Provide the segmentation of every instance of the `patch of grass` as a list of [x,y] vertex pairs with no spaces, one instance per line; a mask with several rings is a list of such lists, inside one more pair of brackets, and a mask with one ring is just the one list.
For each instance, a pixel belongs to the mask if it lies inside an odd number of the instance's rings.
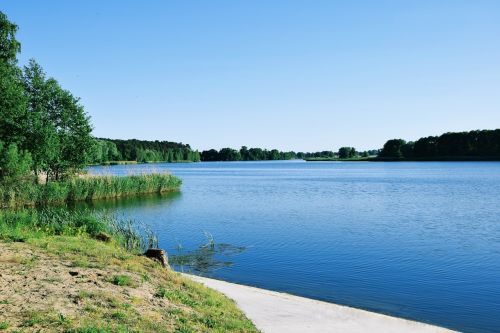
[[67,331],[70,333],[109,333],[113,332],[109,329],[107,328],[100,328],[92,326],[87,326],[89,327],[85,327],[79,328],[75,330]]
[[134,285],[133,281],[130,276],[124,275],[115,275],[111,280],[112,283],[119,286],[132,286]]
[[9,324],[6,322],[0,322],[0,330],[5,330],[9,328]]
[[10,301],[5,299],[6,300],[0,300],[0,305],[5,304],[10,304]]
[[62,328],[67,327],[71,322],[71,320],[63,315],[52,310],[46,310],[44,311],[41,310],[37,311],[31,311],[24,313],[25,320],[21,324],[22,327],[34,327],[38,325],[51,326],[56,326]]
[[21,325],[23,327],[31,327],[39,323],[42,323],[42,320],[39,318],[29,318],[31,319],[24,320]]
[[31,268],[35,267],[39,259],[37,256],[32,256],[28,258],[24,258],[21,260],[21,264],[29,268]]
[[112,312],[110,316],[113,319],[117,319],[122,320],[126,318],[126,314],[124,312],[116,311],[114,312]]
[[147,282],[151,280],[150,276],[146,273],[142,273],[141,276],[141,281],[142,283]]
[[189,294],[184,288],[179,289],[175,288],[170,288],[160,287],[156,294],[159,298],[160,297],[166,298],[171,301],[192,307],[199,305],[199,303],[194,299]]

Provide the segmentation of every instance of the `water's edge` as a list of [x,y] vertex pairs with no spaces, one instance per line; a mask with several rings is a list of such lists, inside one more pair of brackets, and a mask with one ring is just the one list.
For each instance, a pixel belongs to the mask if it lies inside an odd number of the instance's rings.
[[372,332],[383,332],[448,333],[459,332],[437,326],[373,312],[328,302],[323,302],[317,300],[239,284],[187,274],[181,274],[210,288],[222,293],[233,300],[254,324],[262,331],[268,333],[314,332],[341,331],[345,333],[364,331],[368,329]]

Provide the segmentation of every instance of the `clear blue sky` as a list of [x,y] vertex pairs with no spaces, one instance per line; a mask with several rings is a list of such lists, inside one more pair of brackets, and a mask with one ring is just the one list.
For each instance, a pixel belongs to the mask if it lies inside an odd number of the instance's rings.
[[250,146],[301,151],[332,150],[347,145],[360,149],[379,148],[389,138],[413,139],[445,132],[500,127],[500,1],[469,0],[369,1],[256,1],[231,0],[223,1],[43,1],[1,0],[0,7],[19,27],[18,39],[22,42],[21,65],[33,57],[66,88],[79,96],[93,120],[96,136],[119,138],[161,139],[188,143],[197,149]]

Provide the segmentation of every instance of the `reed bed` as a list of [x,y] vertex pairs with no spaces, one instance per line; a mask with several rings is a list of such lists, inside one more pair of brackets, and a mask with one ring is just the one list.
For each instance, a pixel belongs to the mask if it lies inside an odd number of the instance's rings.
[[170,174],[162,173],[153,173],[155,174],[131,175],[118,177],[114,176],[75,177],[70,179],[42,184],[26,181],[0,185],[0,206],[6,207],[44,205],[49,204],[82,201],[90,201],[98,199],[113,198],[152,193],[159,193],[178,190],[182,183],[180,179]]

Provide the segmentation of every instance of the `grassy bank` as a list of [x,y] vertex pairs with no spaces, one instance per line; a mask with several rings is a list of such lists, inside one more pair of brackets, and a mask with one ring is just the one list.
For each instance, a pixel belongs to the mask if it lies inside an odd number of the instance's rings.
[[[0,210],[0,315],[0,328],[8,332],[66,332],[83,333],[128,332],[257,332],[252,323],[240,312],[232,301],[218,293],[186,279],[169,269],[162,268],[157,262],[138,255],[147,241],[128,221],[120,221],[113,218],[96,215],[90,211],[78,213],[54,209],[39,211],[30,210],[12,211]],[[111,237],[103,238],[102,233],[106,233]]]
[[177,190],[181,187],[181,180],[173,175],[167,174],[148,174],[146,175],[135,175],[119,177],[107,176],[100,176],[80,178],[76,177],[66,180],[56,181],[45,184],[39,184],[33,181],[18,181],[0,185],[0,206],[7,207],[50,204],[107,198],[115,198],[119,197],[151,193],[158,193]]

